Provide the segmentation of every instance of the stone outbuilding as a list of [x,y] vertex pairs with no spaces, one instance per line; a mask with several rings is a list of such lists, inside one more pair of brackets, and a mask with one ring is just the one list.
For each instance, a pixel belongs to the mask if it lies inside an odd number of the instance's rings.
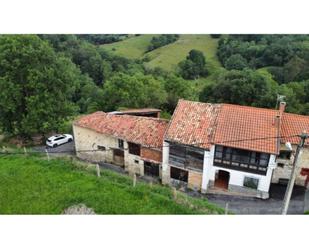
[[163,141],[163,137],[168,125],[168,121],[163,119],[147,117],[127,115],[123,114],[119,115],[110,113],[96,112],[95,113],[81,117],[73,123],[73,130],[75,141],[76,153],[79,158],[98,163],[102,162],[111,163],[123,168],[127,172],[131,174],[136,174],[141,176],[148,175],[154,177],[161,178],[162,147]]

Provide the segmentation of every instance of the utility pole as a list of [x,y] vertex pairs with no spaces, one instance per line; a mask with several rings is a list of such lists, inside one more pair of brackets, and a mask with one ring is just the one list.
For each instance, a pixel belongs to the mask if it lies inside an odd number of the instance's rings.
[[297,148],[292,168],[291,176],[288,184],[283,202],[282,213],[282,215],[286,215],[288,210],[289,204],[291,197],[295,181],[297,172],[298,172],[298,163],[299,157],[301,153],[303,147],[307,138],[309,137],[307,133],[305,132],[303,132],[300,136],[301,139],[299,144],[297,147]]

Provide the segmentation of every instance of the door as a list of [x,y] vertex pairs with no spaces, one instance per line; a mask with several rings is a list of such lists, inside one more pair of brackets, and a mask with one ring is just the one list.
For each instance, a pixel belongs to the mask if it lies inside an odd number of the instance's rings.
[[214,181],[214,186],[221,189],[226,189],[226,190],[228,189],[230,174],[229,172],[222,170],[218,170],[218,172],[216,172],[215,183]]
[[159,164],[152,163],[150,162],[144,161],[144,175],[146,175],[154,177],[159,177]]
[[113,149],[113,160],[115,164],[120,166],[124,166],[124,151],[120,149]]

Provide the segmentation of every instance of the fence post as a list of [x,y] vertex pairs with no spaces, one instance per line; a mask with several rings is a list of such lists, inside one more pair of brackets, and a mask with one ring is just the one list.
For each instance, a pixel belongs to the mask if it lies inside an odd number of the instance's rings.
[[134,173],[133,178],[133,187],[137,186],[136,185],[136,173]]
[[47,149],[45,149],[45,150],[47,157],[48,161],[50,161],[50,159],[49,154]]
[[101,176],[100,172],[100,168],[99,164],[96,164],[97,177],[100,177]]
[[225,210],[225,214],[228,214],[229,203],[227,202],[226,201]]
[[24,154],[27,155],[27,150],[25,146],[24,149]]
[[172,187],[172,192],[174,200],[178,199],[177,198],[177,191],[175,187]]

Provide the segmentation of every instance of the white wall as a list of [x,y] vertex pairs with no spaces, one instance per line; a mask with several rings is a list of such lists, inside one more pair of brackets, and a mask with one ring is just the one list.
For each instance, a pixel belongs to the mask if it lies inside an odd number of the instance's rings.
[[169,184],[170,182],[170,172],[168,163],[169,159],[169,143],[165,141],[163,142],[162,159],[162,183],[165,184]]
[[202,185],[202,192],[206,192],[209,184],[209,180],[215,181],[215,175],[217,170],[222,170],[226,171],[230,173],[230,177],[229,184],[243,187],[243,183],[245,176],[259,179],[258,190],[268,192],[269,190],[273,170],[276,166],[275,159],[275,155],[271,155],[266,176],[239,171],[230,169],[222,168],[218,166],[213,165],[213,162],[215,146],[212,146],[210,151],[205,151],[204,158],[203,176]]

